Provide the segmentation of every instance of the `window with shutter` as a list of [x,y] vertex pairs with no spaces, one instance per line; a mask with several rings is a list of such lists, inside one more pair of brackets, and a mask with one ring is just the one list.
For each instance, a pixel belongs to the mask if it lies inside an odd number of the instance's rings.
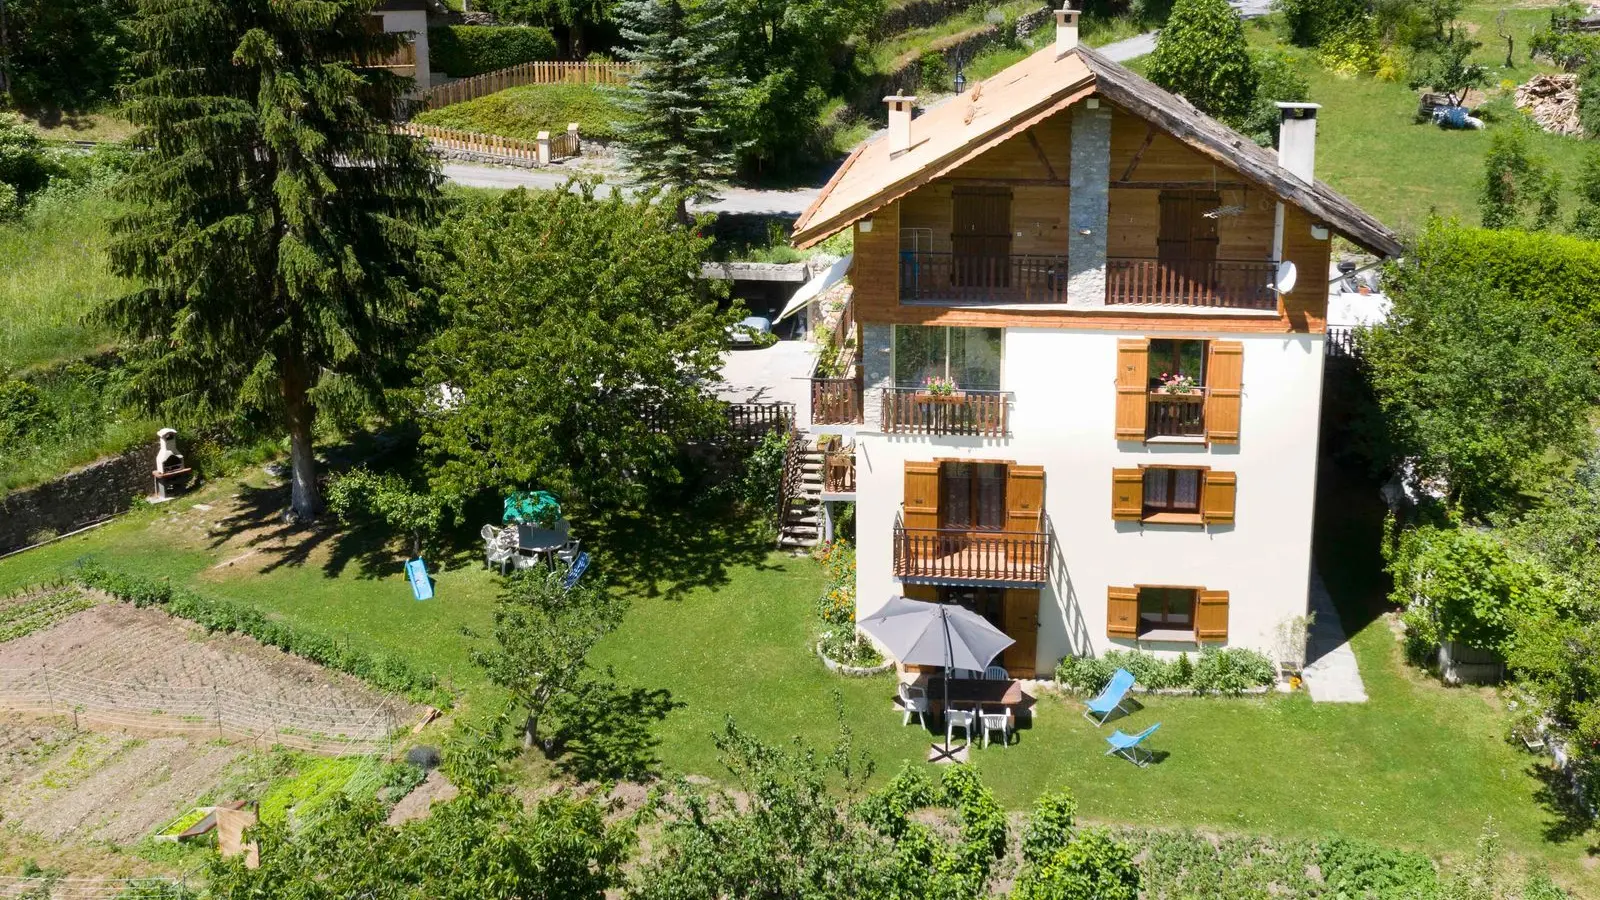
[[1195,615],[1195,639],[1200,642],[1226,642],[1228,637],[1229,595],[1228,591],[1200,590],[1198,594],[1198,599]]
[[1116,382],[1115,439],[1121,441],[1143,441],[1146,436],[1146,415],[1148,396],[1148,339],[1122,339],[1118,341]]
[[1235,341],[1211,341],[1209,348],[1205,416],[1206,438],[1213,443],[1239,443],[1242,388],[1242,343]]
[[1044,490],[1045,486],[1044,469],[1040,466],[1025,466],[1012,464],[1007,467],[1007,483],[1006,487],[1007,515],[1006,530],[1011,532],[1036,533],[1042,530],[1042,515],[1044,507]]
[[1107,633],[1109,637],[1135,639],[1138,634],[1139,590],[1134,587],[1120,587],[1112,586],[1107,589],[1108,604],[1107,609]]
[[1117,521],[1138,521],[1142,518],[1144,490],[1143,481],[1143,471],[1139,469],[1113,469],[1113,487],[1112,518]]
[[1235,518],[1236,492],[1236,473],[1230,472],[1210,471],[1205,474],[1202,513],[1204,520],[1207,524],[1226,524],[1233,523]]

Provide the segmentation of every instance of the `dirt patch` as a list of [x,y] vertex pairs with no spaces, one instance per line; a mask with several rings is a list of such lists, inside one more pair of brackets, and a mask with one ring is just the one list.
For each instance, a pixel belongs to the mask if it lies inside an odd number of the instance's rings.
[[424,818],[428,815],[431,807],[436,802],[447,802],[459,795],[459,791],[444,775],[439,769],[430,771],[423,783],[398,802],[391,811],[387,821],[389,825],[397,826],[409,821]]
[[207,634],[203,628],[160,611],[107,602],[61,620],[51,627],[0,645],[0,670],[53,669],[155,692],[167,687],[177,691],[219,688],[249,695],[265,704],[278,703],[356,713],[388,706],[401,724],[420,718],[421,707],[387,695],[351,678],[239,635]]
[[9,827],[53,841],[135,843],[171,819],[216,785],[226,769],[249,751],[245,747],[177,738],[145,739],[121,732],[77,732],[65,727],[26,725],[0,727],[0,821]]

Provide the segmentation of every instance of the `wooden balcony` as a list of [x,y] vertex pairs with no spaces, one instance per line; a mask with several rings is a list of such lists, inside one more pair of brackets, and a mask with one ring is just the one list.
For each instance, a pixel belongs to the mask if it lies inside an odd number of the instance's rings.
[[856,486],[855,449],[853,445],[845,445],[836,440],[826,447],[823,454],[824,459],[823,472],[823,493],[828,494],[856,494]]
[[1068,276],[1066,256],[1029,255],[985,256],[959,256],[949,252],[900,251],[900,300],[907,301],[966,303],[1066,303]]
[[975,531],[943,528],[935,529],[907,528],[897,517],[894,534],[894,575],[900,578],[944,580],[961,583],[1001,582],[1019,584],[1044,584],[1047,580],[1051,540],[1047,525],[1037,532]]
[[811,421],[813,425],[849,425],[863,423],[863,383],[859,371],[855,375],[843,377],[811,377]]
[[952,395],[938,396],[921,389],[888,388],[883,391],[882,414],[882,429],[885,433],[926,435],[1003,437],[1008,434],[1008,411],[1014,395],[1009,391],[959,391]]
[[1146,407],[1146,438],[1169,437],[1205,437],[1204,415],[1205,407],[1205,395],[1203,387],[1195,393],[1185,394],[1172,394],[1152,392],[1148,395]]
[[1106,304],[1111,305],[1153,304],[1272,311],[1277,309],[1277,295],[1273,288],[1275,265],[1270,262],[1215,261],[1163,262],[1153,259],[1109,258],[1106,270]]

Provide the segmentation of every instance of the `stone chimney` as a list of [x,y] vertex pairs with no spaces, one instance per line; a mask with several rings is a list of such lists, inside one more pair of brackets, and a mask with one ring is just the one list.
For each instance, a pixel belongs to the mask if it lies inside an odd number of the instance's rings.
[[1280,167],[1309,185],[1313,182],[1314,177],[1317,123],[1316,114],[1321,105],[1313,103],[1292,103],[1278,102],[1277,106],[1280,112],[1280,124],[1278,156]]
[[883,98],[888,107],[888,138],[891,157],[900,154],[911,148],[911,124],[916,97],[909,95],[892,95]]
[[1077,48],[1079,43],[1079,19],[1080,11],[1073,9],[1069,5],[1065,5],[1060,9],[1055,11],[1056,25],[1056,48],[1058,57]]

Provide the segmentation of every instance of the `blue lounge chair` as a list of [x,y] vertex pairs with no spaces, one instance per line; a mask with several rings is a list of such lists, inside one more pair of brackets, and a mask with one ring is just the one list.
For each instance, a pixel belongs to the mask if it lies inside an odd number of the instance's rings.
[[1134,676],[1125,669],[1118,669],[1113,675],[1110,681],[1099,695],[1087,701],[1084,716],[1099,725],[1104,725],[1110,714],[1120,708],[1135,682]]
[[1138,746],[1161,726],[1159,722],[1135,735],[1129,735],[1117,730],[1106,739],[1111,748],[1105,755],[1116,755],[1126,759],[1140,767],[1146,767],[1153,758],[1153,753]]

